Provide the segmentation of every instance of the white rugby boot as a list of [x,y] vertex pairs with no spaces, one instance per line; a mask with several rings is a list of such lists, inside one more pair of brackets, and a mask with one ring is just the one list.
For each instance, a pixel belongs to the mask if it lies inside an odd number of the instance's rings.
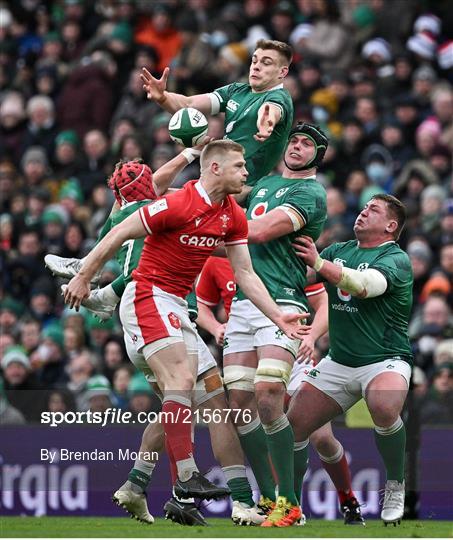
[[[84,259],[70,258],[66,258],[51,254],[47,254],[44,258],[45,264],[54,275],[67,279],[72,279],[80,270],[83,264]],[[91,283],[94,285],[98,283],[102,272],[100,269],[92,278]]]
[[[111,318],[120,299],[115,294],[113,290],[106,294],[105,290],[108,286],[104,288],[92,290],[88,298],[82,300],[82,305],[85,307],[101,320],[106,320]],[[68,285],[64,283],[61,287],[62,293],[64,293]],[[113,294],[115,298],[111,298]]]
[[252,526],[256,525],[258,526],[266,519],[266,515],[256,506],[251,507],[244,503],[237,501],[233,501],[232,505],[232,509],[231,518],[234,524],[238,525],[247,526]]
[[112,501],[122,508],[138,521],[148,524],[154,524],[154,517],[149,513],[146,496],[144,493],[136,493],[126,486],[124,483],[112,496]]
[[405,482],[400,483],[394,480],[387,480],[385,487],[385,491],[383,505],[381,513],[381,517],[386,527],[390,522],[395,526],[400,523],[404,513],[405,489]]

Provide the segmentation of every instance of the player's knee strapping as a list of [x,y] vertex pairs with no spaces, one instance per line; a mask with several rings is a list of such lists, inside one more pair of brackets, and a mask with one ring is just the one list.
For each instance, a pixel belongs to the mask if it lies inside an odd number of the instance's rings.
[[228,390],[241,390],[254,393],[254,382],[256,371],[257,369],[243,366],[236,365],[234,366],[224,366],[224,384]]
[[195,387],[194,404],[197,407],[206,402],[212,398],[224,392],[224,389],[222,379],[218,373],[213,373],[215,374],[210,375],[203,379],[198,380]]
[[291,365],[284,361],[270,358],[262,358],[259,362],[254,381],[255,383],[260,382],[283,383],[286,387],[290,379],[292,369]]

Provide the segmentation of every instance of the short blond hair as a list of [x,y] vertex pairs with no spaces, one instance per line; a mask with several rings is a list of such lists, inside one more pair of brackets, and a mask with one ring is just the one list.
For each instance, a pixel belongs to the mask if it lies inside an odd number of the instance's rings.
[[214,156],[220,155],[221,156],[229,152],[238,152],[244,155],[244,149],[242,145],[238,143],[228,139],[224,139],[220,140],[216,140],[211,142],[203,148],[200,157],[200,165],[202,170],[204,169],[206,164],[212,160]]

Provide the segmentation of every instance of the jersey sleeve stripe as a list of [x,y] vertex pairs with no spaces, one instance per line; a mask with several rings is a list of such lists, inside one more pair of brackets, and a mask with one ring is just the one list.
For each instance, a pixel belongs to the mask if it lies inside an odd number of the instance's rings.
[[211,104],[211,114],[214,115],[218,114],[220,110],[220,107],[223,101],[222,97],[216,92],[212,92],[214,93],[209,93],[208,96],[210,98]]
[[218,304],[214,302],[210,302],[205,300],[201,298],[197,295],[197,301],[205,305],[212,307],[217,305]]
[[235,241],[225,242],[225,246],[232,245],[244,244],[248,244],[248,240],[246,239],[240,239]]
[[307,217],[303,209],[300,209],[288,203],[285,203],[280,206],[286,206],[284,207],[290,208],[298,214],[304,222],[304,224],[307,224]]
[[144,209],[147,207],[141,207],[139,210],[139,215],[144,226],[148,234],[152,234],[152,232],[147,223],[145,214],[144,213]]
[[306,291],[305,294],[307,297],[314,296],[318,294],[323,293],[325,290],[325,288],[321,288],[316,290],[310,291]]

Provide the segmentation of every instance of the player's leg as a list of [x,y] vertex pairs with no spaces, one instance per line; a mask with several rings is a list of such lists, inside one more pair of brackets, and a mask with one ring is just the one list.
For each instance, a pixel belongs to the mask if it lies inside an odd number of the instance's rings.
[[208,424],[213,452],[216,459],[222,467],[233,501],[231,518],[236,525],[258,525],[263,521],[265,516],[254,504],[251,486],[247,477],[243,454],[235,427],[232,420],[231,411],[227,403],[222,381],[217,367],[210,369],[199,376],[196,391],[196,403],[202,417]]
[[310,443],[315,447],[324,468],[329,475],[337,491],[340,504],[340,508],[343,514],[345,524],[359,524],[366,525],[361,513],[360,506],[353,491],[351,483],[351,475],[348,463],[345,454],[344,449],[340,442],[336,439],[332,431],[331,423],[330,422],[313,432],[310,438]]
[[[287,526],[301,522],[301,511],[298,500],[294,491],[294,464],[293,459],[294,437],[292,428],[284,411],[284,404],[287,386],[290,376],[294,357],[292,353],[284,348],[271,344],[258,347],[259,362],[255,378],[255,390],[259,414],[266,436],[267,444],[277,479],[279,495],[276,506],[262,526]],[[262,339],[262,341],[271,342],[275,333],[276,328],[272,326],[272,332],[269,328],[269,339]]]
[[[252,323],[251,309],[257,309],[248,301],[239,301],[233,303],[225,335],[223,367],[224,365],[224,383],[228,391],[228,401],[233,413],[233,421],[237,430],[241,446],[249,462],[261,493],[259,507],[268,512],[275,502],[275,483],[267,451],[263,451],[267,446],[266,437],[258,415],[254,392],[254,381],[258,360],[253,343],[255,330]],[[241,410],[243,414],[235,414]],[[243,416],[246,411],[248,416]]]
[[[387,477],[383,507],[381,517],[385,523],[396,523],[400,521],[404,512],[404,497],[405,493],[404,478],[406,435],[405,427],[400,415],[407,395],[410,373],[410,366],[402,361],[389,360],[380,364],[382,372],[374,376],[364,387],[364,396],[375,426],[375,436],[376,444],[383,460],[386,469]],[[374,365],[370,370],[380,368]]]

